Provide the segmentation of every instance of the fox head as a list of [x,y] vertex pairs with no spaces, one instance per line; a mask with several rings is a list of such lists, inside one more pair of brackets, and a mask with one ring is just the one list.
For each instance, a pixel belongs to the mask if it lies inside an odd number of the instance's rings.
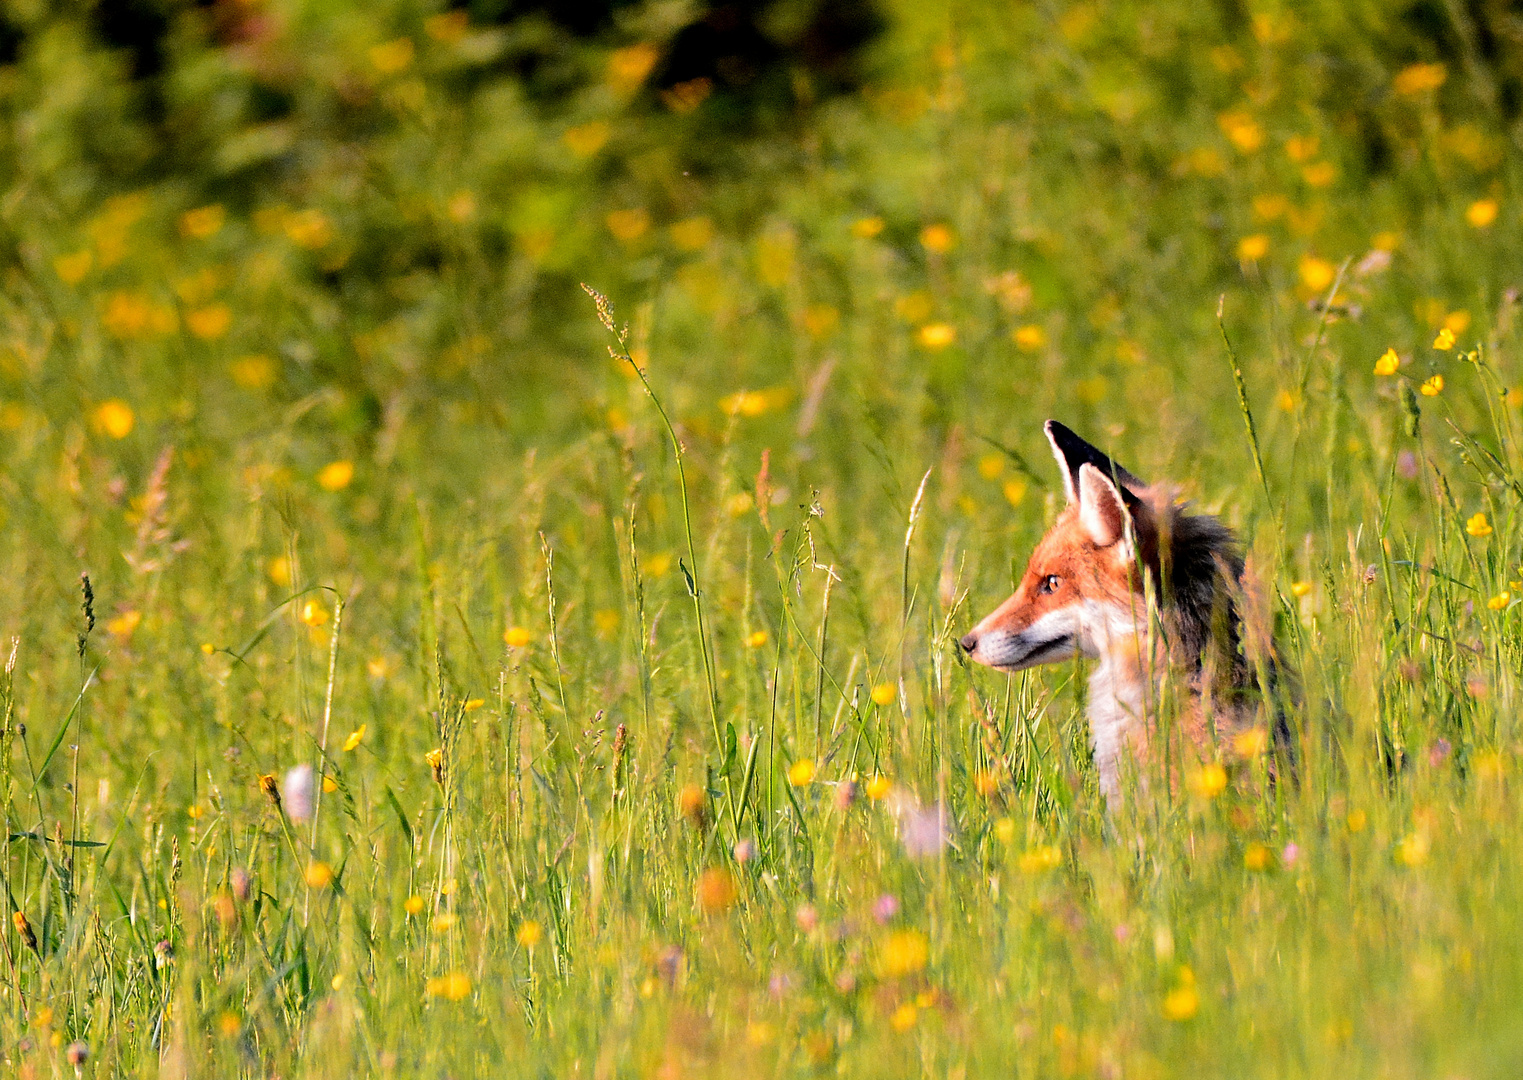
[[972,660],[1007,672],[1081,656],[1098,657],[1123,637],[1134,640],[1142,611],[1143,569],[1154,561],[1155,538],[1154,511],[1144,483],[1061,424],[1049,419],[1044,426],[1062,475],[1068,505],[1036,547],[1015,593],[962,638],[960,644]]

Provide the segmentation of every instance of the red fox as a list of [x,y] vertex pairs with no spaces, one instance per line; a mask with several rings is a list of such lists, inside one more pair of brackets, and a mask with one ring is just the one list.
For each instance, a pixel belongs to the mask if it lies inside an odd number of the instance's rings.
[[[1271,690],[1278,667],[1267,618],[1244,628],[1242,604],[1252,590],[1232,532],[1214,516],[1189,513],[1167,487],[1145,484],[1061,424],[1049,419],[1044,426],[1062,475],[1068,505],[1037,546],[1015,593],[960,640],[972,660],[1009,673],[1081,656],[1098,661],[1090,676],[1088,702],[1091,746],[1103,793],[1112,811],[1119,805],[1124,754],[1135,758],[1145,785],[1162,751],[1177,765],[1181,748],[1166,732],[1179,729],[1202,760],[1215,760],[1235,742],[1239,755],[1260,752],[1269,744],[1268,725],[1259,730],[1255,689]],[[1189,693],[1175,728],[1160,721],[1158,687],[1171,672],[1182,676]],[[1286,738],[1283,718],[1275,718],[1277,743]]]

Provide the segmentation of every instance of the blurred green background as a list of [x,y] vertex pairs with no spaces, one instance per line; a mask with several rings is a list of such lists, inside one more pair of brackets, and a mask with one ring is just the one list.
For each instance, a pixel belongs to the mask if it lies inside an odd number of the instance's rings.
[[[1519,411],[1517,146],[1523,99],[1523,15],[1503,0],[1315,3],[605,3],[4,0],[0,7],[0,493],[0,630],[9,644],[0,755],[10,846],[0,1045],[21,1075],[389,1075],[1510,1076],[1521,1052],[1517,760]],[[1050,415],[1231,523],[1274,593],[1281,638],[1302,687],[1300,784],[1159,797],[1125,824],[1106,821],[1084,744],[1083,681],[1071,667],[1010,677],[965,668],[950,643],[1003,597],[1062,499],[1039,426]],[[943,815],[929,855],[904,839],[927,809]],[[680,466],[641,379],[642,368],[681,441]],[[317,769],[319,807],[301,804],[301,764]],[[613,303],[611,337],[581,283]]]

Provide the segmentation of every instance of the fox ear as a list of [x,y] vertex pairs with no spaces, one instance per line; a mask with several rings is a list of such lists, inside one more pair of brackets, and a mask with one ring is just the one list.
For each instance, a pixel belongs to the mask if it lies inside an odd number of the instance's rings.
[[1136,502],[1128,488],[1146,486],[1142,481],[1120,466],[1100,450],[1090,444],[1059,422],[1050,419],[1045,422],[1044,428],[1063,476],[1065,492],[1070,505],[1079,501],[1078,479],[1081,468],[1087,463],[1118,484],[1121,497],[1129,506]]
[[1100,548],[1109,548],[1125,540],[1121,554],[1124,559],[1130,560],[1130,545],[1127,535],[1131,517],[1120,490],[1094,465],[1086,463],[1080,467],[1078,478],[1080,523],[1092,541]]

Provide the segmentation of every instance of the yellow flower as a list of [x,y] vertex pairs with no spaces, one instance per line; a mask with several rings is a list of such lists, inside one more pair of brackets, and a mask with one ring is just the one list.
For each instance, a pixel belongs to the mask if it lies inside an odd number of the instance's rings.
[[1303,285],[1314,292],[1326,289],[1331,285],[1336,275],[1336,269],[1330,261],[1313,256],[1304,256],[1298,265],[1298,274]]
[[368,729],[368,724],[362,724],[359,728],[353,731],[346,739],[342,746],[343,752],[349,752],[355,750],[363,741]]
[[96,430],[118,440],[126,438],[134,428],[135,418],[132,409],[124,401],[113,399],[104,402],[97,406],[92,416],[92,424]]
[[785,406],[791,400],[792,392],[791,388],[783,386],[760,391],[741,391],[728,395],[719,401],[719,409],[727,415],[751,417],[760,416]]
[[669,233],[673,242],[679,249],[692,252],[701,251],[711,243],[714,233],[712,221],[707,216],[696,216],[675,223],[669,227]]
[[1440,374],[1435,374],[1423,383],[1420,388],[1421,392],[1424,396],[1434,397],[1439,395],[1444,388],[1444,377]]
[[1499,205],[1495,199],[1482,199],[1474,202],[1466,209],[1466,220],[1471,226],[1477,229],[1484,229],[1493,224],[1498,215]]
[[616,92],[623,94],[631,93],[642,85],[659,60],[659,50],[653,43],[641,42],[614,51],[608,55],[608,80]]
[[1237,249],[1237,254],[1240,261],[1253,262],[1262,259],[1268,252],[1270,245],[1270,238],[1264,234],[1253,234],[1240,239]]
[[1096,405],[1107,396],[1109,388],[1109,381],[1102,375],[1095,375],[1088,378],[1079,380],[1073,384],[1075,397],[1081,402],[1088,405]]
[[1504,591],[1492,597],[1487,601],[1487,605],[1490,610],[1497,611],[1506,608],[1511,599],[1511,595],[1509,591]]
[[1041,350],[1047,343],[1048,338],[1045,330],[1042,326],[1035,324],[1028,324],[1017,328],[1013,333],[1012,337],[1019,350],[1027,352],[1035,352]]
[[1394,348],[1388,348],[1377,360],[1374,367],[1374,374],[1381,376],[1390,376],[1396,374],[1400,363],[1400,359]]
[[707,795],[703,787],[691,784],[683,787],[678,794],[678,808],[680,813],[692,823],[701,827],[706,817]]
[[814,304],[805,311],[803,319],[804,328],[811,338],[818,340],[824,339],[834,333],[840,322],[840,313],[838,309],[828,304]]
[[276,364],[269,356],[255,354],[242,357],[231,364],[229,370],[231,377],[236,384],[245,389],[252,390],[266,389],[274,383],[276,376]]
[[423,912],[425,903],[421,896],[414,894],[407,897],[403,904],[404,911],[408,916],[415,917]]
[[1446,67],[1441,63],[1416,63],[1405,68],[1394,77],[1393,88],[1401,96],[1415,96],[1438,88],[1446,81],[1447,75]]
[[1002,484],[1002,493],[1008,502],[1013,506],[1019,506],[1023,500],[1028,486],[1023,479],[1013,478]]
[[934,298],[927,292],[921,290],[897,298],[894,305],[895,314],[905,322],[914,323],[923,322],[930,317],[935,308]]
[[482,698],[474,698],[464,701],[463,710],[467,712],[472,712],[484,707],[486,701]]
[[1316,135],[1306,136],[1297,135],[1286,139],[1285,146],[1287,156],[1296,163],[1304,163],[1316,155],[1319,147],[1319,139]]
[[121,641],[129,639],[142,620],[142,613],[132,608],[106,621],[105,628],[111,636]]
[[330,244],[334,237],[333,228],[328,218],[319,209],[309,209],[288,214],[283,219],[282,224],[287,237],[298,246],[310,250],[317,250]]
[[433,997],[442,997],[451,1002],[458,1002],[470,996],[472,985],[469,976],[459,971],[454,971],[444,975],[428,979],[426,985],[426,995]]
[[941,350],[955,343],[957,335],[957,329],[949,323],[930,323],[920,328],[917,333],[917,340],[923,347],[934,350]]
[[504,633],[504,639],[507,645],[514,648],[521,648],[527,646],[531,640],[530,630],[520,626],[513,626],[506,629]]
[[317,482],[323,489],[332,492],[336,492],[348,486],[351,482],[355,474],[355,467],[351,460],[339,460],[330,463],[322,468],[317,475]]
[[905,1032],[914,1027],[918,1018],[918,1011],[914,1003],[903,1003],[890,1015],[890,1025],[896,1032]]
[[542,939],[543,931],[540,923],[534,920],[526,920],[520,925],[516,934],[516,940],[521,947],[532,951]]
[[1433,348],[1446,351],[1452,348],[1456,341],[1456,333],[1447,326],[1443,326],[1438,333],[1432,344]]
[[1252,204],[1254,215],[1265,221],[1272,221],[1284,216],[1290,208],[1290,201],[1286,196],[1279,194],[1267,194],[1254,197]]
[[446,933],[456,927],[459,921],[458,915],[449,911],[443,911],[436,915],[432,921],[432,929],[437,933]]
[[1398,859],[1403,865],[1414,867],[1422,864],[1427,859],[1431,846],[1429,839],[1423,831],[1419,830],[1409,834],[1398,843],[1396,854]]
[[1005,460],[1003,455],[991,452],[981,457],[976,465],[980,476],[987,480],[992,480],[999,476],[1005,467]]
[[1226,789],[1227,777],[1224,767],[1218,763],[1207,763],[1189,777],[1189,786],[1192,793],[1198,798],[1205,800],[1215,799]]
[[1368,825],[1368,814],[1362,809],[1354,809],[1347,814],[1346,821],[1346,826],[1351,833],[1359,833]]
[[292,581],[291,565],[289,559],[285,556],[278,556],[270,560],[267,569],[267,573],[272,583],[282,588],[289,587]]
[[320,861],[312,861],[307,865],[304,876],[306,883],[310,888],[319,889],[326,888],[334,879],[334,870],[328,863]]
[[461,10],[453,10],[428,17],[424,22],[425,32],[434,39],[446,43],[458,42],[469,31],[469,12]]
[[570,128],[562,135],[562,140],[575,157],[586,159],[594,156],[606,144],[612,133],[610,125],[603,121],[593,121],[588,123]]
[[886,706],[892,704],[898,695],[894,683],[884,682],[874,686],[870,692],[871,700],[879,706]]
[[924,969],[929,961],[929,946],[925,935],[915,930],[904,930],[890,934],[881,947],[878,966],[882,975],[888,978],[896,978],[915,974]]
[[1062,855],[1060,849],[1053,845],[1038,845],[1022,853],[1018,860],[1018,867],[1022,873],[1030,875],[1054,869],[1062,864]]
[[892,783],[889,778],[881,774],[876,774],[865,784],[865,792],[872,801],[880,801],[888,795],[892,788]]
[[1007,844],[1013,841],[1016,833],[1016,824],[1013,819],[1006,817],[999,820],[995,826],[995,836],[1002,842]]
[[1493,530],[1484,512],[1478,512],[1468,519],[1465,527],[1468,534],[1474,537],[1483,538],[1492,534]]
[[1180,973],[1180,985],[1169,991],[1164,998],[1162,1009],[1164,1017],[1172,1021],[1181,1022],[1193,1018],[1198,1011],[1200,1001],[1193,974],[1189,967],[1184,967]]
[[1264,844],[1255,842],[1249,845],[1244,852],[1244,865],[1246,869],[1255,872],[1261,872],[1271,869],[1274,865],[1275,859],[1274,852]]
[[330,616],[326,608],[319,602],[315,600],[307,600],[300,611],[300,620],[305,624],[311,627],[317,627],[325,624]]
[[787,776],[790,784],[795,787],[801,787],[806,786],[814,780],[816,773],[816,766],[812,759],[802,758],[797,761],[788,769]]
[[1337,172],[1336,166],[1329,162],[1324,161],[1307,165],[1302,172],[1303,178],[1308,185],[1315,188],[1328,187],[1336,178]]
[[925,227],[920,234],[920,243],[929,251],[940,254],[950,251],[956,244],[957,240],[952,230],[946,224],[933,224]]
[[730,872],[722,867],[712,867],[702,872],[699,877],[696,890],[698,903],[703,911],[716,914],[728,910],[735,902],[738,897],[738,889]]
[[994,774],[985,770],[978,770],[974,776],[974,788],[980,796],[987,798],[992,796],[999,790],[999,778]]
[[415,49],[412,39],[404,37],[373,46],[369,51],[368,55],[373,67],[381,74],[392,74],[406,69],[413,61]]
[[857,219],[851,226],[852,235],[859,238],[870,239],[880,234],[885,227],[884,219],[876,215]]
[[93,264],[93,254],[88,248],[73,254],[57,256],[54,260],[54,269],[60,279],[70,286],[76,284],[88,274]]
[[1251,758],[1264,753],[1268,749],[1269,738],[1267,730],[1262,727],[1254,727],[1237,734],[1233,739],[1233,748],[1238,755],[1245,758]]
[[1450,312],[1444,317],[1442,325],[1453,332],[1457,336],[1462,333],[1470,326],[1472,318],[1468,310],[1461,309]]
[[184,212],[179,219],[179,230],[184,237],[195,239],[206,239],[216,234],[223,226],[226,216],[224,208],[219,204],[212,204]]
[[172,334],[178,323],[174,309],[150,299],[139,292],[118,291],[109,296],[100,320],[115,338],[147,338],[155,335]]
[[471,191],[462,189],[450,196],[445,207],[446,213],[450,219],[458,224],[463,224],[471,220],[476,215],[477,205],[475,196]]
[[1252,153],[1262,146],[1265,139],[1264,129],[1246,111],[1234,110],[1221,114],[1218,118],[1219,127],[1238,151],[1245,154]]
[[610,233],[621,243],[629,244],[643,236],[650,228],[650,217],[645,209],[636,207],[631,209],[610,211],[606,216],[605,223]]
[[766,644],[769,635],[767,631],[763,629],[759,629],[746,636],[745,641],[745,645],[749,648],[758,648]]

